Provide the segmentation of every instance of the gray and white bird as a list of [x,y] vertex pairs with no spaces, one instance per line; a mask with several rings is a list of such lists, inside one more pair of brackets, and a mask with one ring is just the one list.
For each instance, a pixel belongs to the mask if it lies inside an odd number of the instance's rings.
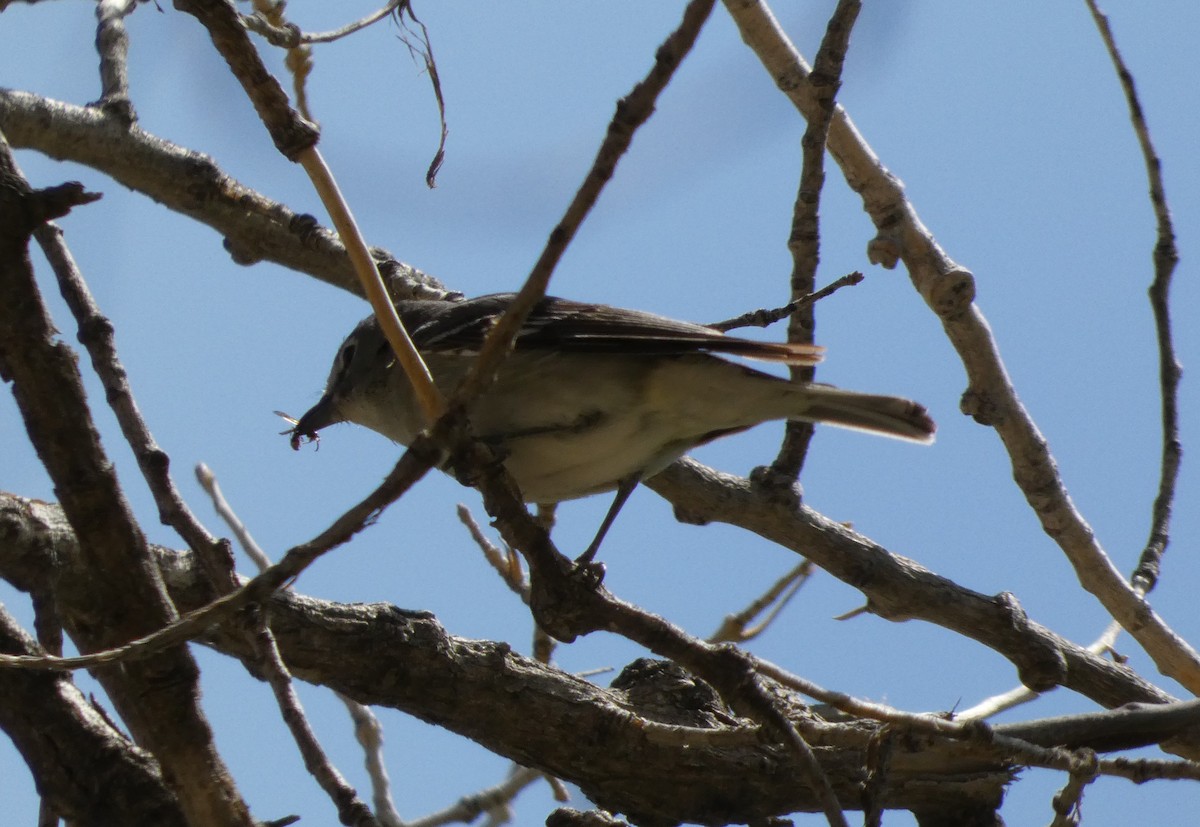
[[[846,391],[828,385],[795,383],[713,355],[724,354],[792,365],[810,365],[820,361],[822,349],[813,345],[761,342],[729,336],[705,326],[632,310],[546,297],[533,309],[492,385],[467,410],[476,435],[494,447],[528,503],[548,504],[613,490],[618,494],[595,541],[581,559],[590,560],[616,512],[639,481],[652,476],[696,446],[770,420],[797,420],[830,424],[923,443],[931,442],[936,428],[924,407],[907,399]],[[352,421],[407,446],[426,425],[409,382],[373,315],[361,322],[339,347],[323,396],[290,430],[293,448],[331,424]],[[507,292],[463,301],[404,300],[396,303],[397,312],[441,391],[449,396],[468,373],[485,336],[515,297]]]

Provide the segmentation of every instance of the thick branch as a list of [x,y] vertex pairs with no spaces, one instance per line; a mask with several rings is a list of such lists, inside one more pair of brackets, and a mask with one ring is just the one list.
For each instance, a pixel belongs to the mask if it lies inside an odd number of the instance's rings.
[[[331,231],[321,227],[312,216],[293,212],[224,174],[212,158],[158,138],[99,109],[71,105],[23,92],[0,89],[0,126],[14,147],[33,149],[55,159],[73,161],[94,168],[127,187],[148,196],[168,208],[213,228],[224,237],[225,245],[237,263],[248,264],[270,260],[361,296],[362,291],[343,247]],[[385,250],[371,250],[394,296],[439,298],[448,295],[444,287],[435,279],[398,260]]]
[[1026,685],[1043,690],[1062,684],[1110,708],[1132,702],[1164,703],[1172,698],[1129,669],[1089,652],[1026,618],[1010,595],[989,597],[962,587],[880,547],[850,529],[810,509],[771,502],[744,479],[714,471],[686,458],[645,483],[670,501],[691,522],[717,521],[739,526],[811,559],[831,574],[865,593],[872,612],[891,621],[922,619],[970,637],[997,651],[1013,663]]
[[[711,692],[674,699],[631,675],[619,692],[601,689],[581,679],[512,653],[505,644],[451,638],[431,616],[385,605],[347,606],[314,600],[284,590],[270,599],[268,610],[281,652],[296,677],[330,686],[362,703],[391,706],[470,738],[525,765],[536,767],[579,784],[596,803],[656,824],[668,818],[741,821],[797,810],[816,810],[818,803],[796,779],[798,770],[784,749],[763,741],[758,729],[731,714]],[[994,807],[1007,775],[1008,753],[982,740],[948,742],[931,734],[936,727],[899,737],[879,791],[882,807],[933,810],[946,801]],[[1193,733],[1198,714],[1196,702],[999,727],[995,733],[1046,745],[1063,744],[1109,750]],[[68,565],[76,551],[73,535],[55,507],[0,496],[1,574],[26,589],[41,579],[53,580],[55,565]],[[861,806],[854,789],[861,781],[878,723],[859,720],[835,724],[814,715],[793,701],[790,710],[845,806]],[[158,560],[174,601],[185,611],[205,604],[214,595],[191,555],[160,550]],[[1108,770],[1129,777],[1196,777],[1200,769],[1190,762],[1116,762]],[[214,628],[209,643],[250,663],[255,656],[236,622]],[[636,778],[629,775],[630,760],[639,768]]]
[[[97,710],[64,674],[0,670],[0,727],[11,738],[37,780],[38,790],[57,815],[72,823],[134,827],[151,824],[166,827],[189,827],[176,799],[167,788],[153,759],[128,741]],[[4,611],[0,608],[0,650],[13,654],[36,654],[39,648]]]
[[[328,686],[362,703],[396,708],[465,736],[518,762],[576,783],[598,804],[653,824],[679,820],[743,822],[799,810],[819,811],[819,803],[805,785],[796,783],[800,769],[782,747],[763,742],[746,720],[734,717],[720,705],[655,706],[642,683],[615,692],[511,652],[507,644],[450,637],[430,615],[381,604],[344,606],[280,591],[270,598],[266,609],[281,652],[291,672],[299,678]],[[995,805],[1009,774],[1003,760],[983,756],[964,744],[944,746],[945,755],[924,743],[915,751],[899,750],[881,799],[886,807],[919,808],[945,798]],[[53,580],[57,564],[67,565],[76,551],[73,535],[56,508],[0,496],[0,527],[7,542],[0,546],[0,574],[24,587],[42,579]],[[874,723],[828,724],[799,710],[795,713],[841,801],[852,808]],[[214,595],[191,554],[160,551],[158,559],[172,596],[183,612],[205,605]],[[208,643],[251,664],[256,656],[237,622],[216,626]],[[955,776],[965,765],[976,774],[968,783]]]
[[[72,566],[62,569],[56,586],[60,615],[81,651],[106,648],[168,623],[174,612],[142,535],[121,492],[112,464],[106,458],[90,415],[73,352],[59,341],[36,285],[26,250],[33,230],[50,214],[47,191],[32,191],[20,176],[7,145],[0,139],[0,295],[0,374],[10,383],[28,435],[52,480],[68,519],[79,536],[80,553]],[[250,818],[213,744],[211,731],[199,707],[198,669],[186,649],[177,648],[125,668],[97,671],[97,676],[138,742],[155,756],[189,819],[212,825],[250,824]]]

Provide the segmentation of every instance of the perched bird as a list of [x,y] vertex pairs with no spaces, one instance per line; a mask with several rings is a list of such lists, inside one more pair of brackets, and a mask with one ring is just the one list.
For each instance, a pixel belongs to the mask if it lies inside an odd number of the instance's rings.
[[[528,503],[548,504],[612,490],[618,494],[595,540],[579,560],[590,561],[621,505],[639,481],[657,473],[692,448],[767,421],[784,419],[826,423],[928,444],[936,428],[923,406],[903,398],[856,393],[821,384],[796,384],[714,355],[725,354],[793,365],[811,365],[820,360],[822,348],[805,344],[760,342],[729,336],[705,326],[632,310],[546,297],[531,312],[493,384],[468,407],[468,415],[477,436],[494,447]],[[346,421],[363,425],[407,446],[426,425],[410,384],[373,315],[359,323],[338,350],[323,396],[290,430],[293,449],[329,425]],[[506,292],[463,301],[404,300],[396,303],[397,312],[442,393],[451,394],[470,369],[486,334],[515,298]]]

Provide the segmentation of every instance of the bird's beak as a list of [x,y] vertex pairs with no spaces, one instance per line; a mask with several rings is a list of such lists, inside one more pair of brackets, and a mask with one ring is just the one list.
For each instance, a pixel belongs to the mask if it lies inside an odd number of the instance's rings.
[[330,425],[343,421],[342,417],[338,415],[332,394],[326,393],[316,404],[300,417],[290,432],[291,436],[291,447],[297,451],[304,440],[318,441],[317,431]]

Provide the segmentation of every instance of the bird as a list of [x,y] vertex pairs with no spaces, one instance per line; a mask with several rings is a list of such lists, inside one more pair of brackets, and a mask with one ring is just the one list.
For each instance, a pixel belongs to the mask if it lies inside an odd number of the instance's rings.
[[[823,349],[812,344],[765,342],[731,336],[713,328],[645,312],[545,296],[530,311],[493,383],[468,406],[467,413],[475,435],[496,450],[526,502],[547,505],[609,491],[617,493],[595,539],[577,561],[590,563],[619,510],[639,482],[654,475],[697,446],[775,419],[830,424],[920,443],[932,442],[937,427],[923,406],[905,398],[848,391],[824,384],[792,382],[723,357],[732,356],[790,365],[812,365],[821,360]],[[339,347],[322,396],[287,432],[295,449],[330,425],[350,421],[406,446],[429,424],[374,314],[359,323]],[[487,333],[513,302],[515,293],[497,293],[460,301],[396,300],[395,309],[442,394],[451,394],[470,371]]]

